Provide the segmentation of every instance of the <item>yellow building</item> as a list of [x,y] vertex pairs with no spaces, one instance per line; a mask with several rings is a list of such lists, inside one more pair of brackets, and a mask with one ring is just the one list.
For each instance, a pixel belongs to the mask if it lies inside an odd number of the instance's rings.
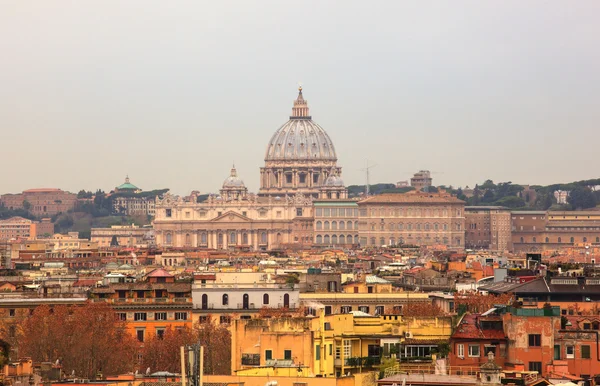
[[377,315],[392,314],[400,314],[404,306],[409,303],[416,302],[420,303],[425,302],[432,302],[427,293],[401,292],[387,292],[381,291],[377,292],[374,288],[371,294],[369,293],[368,284],[365,292],[360,292],[360,287],[356,294],[352,288],[351,292],[333,293],[300,293],[300,303],[311,309],[313,315],[316,315],[315,309],[320,308],[324,308],[325,315],[336,314],[345,314],[355,311],[360,311],[369,314]]
[[452,331],[451,317],[405,318],[399,315],[372,316],[361,312],[325,316],[322,311],[319,317],[312,317],[236,320],[232,321],[232,372],[238,376],[247,375],[259,376],[273,374],[276,367],[278,374],[287,371],[290,375],[309,377],[337,377],[350,373],[359,373],[365,370],[374,370],[383,358],[396,355],[404,359],[428,357],[439,350],[439,345],[447,343]]

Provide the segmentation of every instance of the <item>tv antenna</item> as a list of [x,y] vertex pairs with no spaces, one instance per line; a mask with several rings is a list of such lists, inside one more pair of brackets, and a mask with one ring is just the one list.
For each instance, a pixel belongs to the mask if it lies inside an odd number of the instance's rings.
[[369,195],[369,191],[370,173],[370,169],[371,169],[377,166],[377,164],[371,165],[370,166],[369,161],[367,158],[366,163],[366,168],[360,170],[365,172],[366,181],[365,190],[365,196],[368,197]]

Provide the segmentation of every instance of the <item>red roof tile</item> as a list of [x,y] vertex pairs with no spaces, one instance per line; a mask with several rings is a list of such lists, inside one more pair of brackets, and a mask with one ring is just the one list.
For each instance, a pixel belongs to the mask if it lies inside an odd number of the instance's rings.
[[471,339],[494,340],[506,339],[506,336],[503,330],[482,330],[480,323],[482,321],[501,321],[501,318],[495,317],[483,317],[478,314],[466,314],[461,321],[452,335],[452,339]]

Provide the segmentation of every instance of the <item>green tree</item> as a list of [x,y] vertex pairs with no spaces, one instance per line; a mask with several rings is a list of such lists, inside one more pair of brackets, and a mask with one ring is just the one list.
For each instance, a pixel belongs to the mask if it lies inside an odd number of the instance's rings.
[[25,200],[23,202],[23,208],[27,211],[29,211],[31,208],[31,203],[29,201]]
[[573,209],[586,209],[596,207],[597,203],[596,197],[591,189],[584,187],[577,187],[571,190],[567,199],[569,204],[571,205]]

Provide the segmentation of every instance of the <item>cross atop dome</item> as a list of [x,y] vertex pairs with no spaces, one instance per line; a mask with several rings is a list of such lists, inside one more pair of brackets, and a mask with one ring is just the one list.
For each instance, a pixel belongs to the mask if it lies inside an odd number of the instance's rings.
[[309,109],[306,101],[303,97],[302,91],[302,87],[303,86],[299,85],[299,93],[297,98],[294,102],[294,105],[292,110],[292,114],[289,119],[306,119],[310,120],[312,118],[309,114]]

